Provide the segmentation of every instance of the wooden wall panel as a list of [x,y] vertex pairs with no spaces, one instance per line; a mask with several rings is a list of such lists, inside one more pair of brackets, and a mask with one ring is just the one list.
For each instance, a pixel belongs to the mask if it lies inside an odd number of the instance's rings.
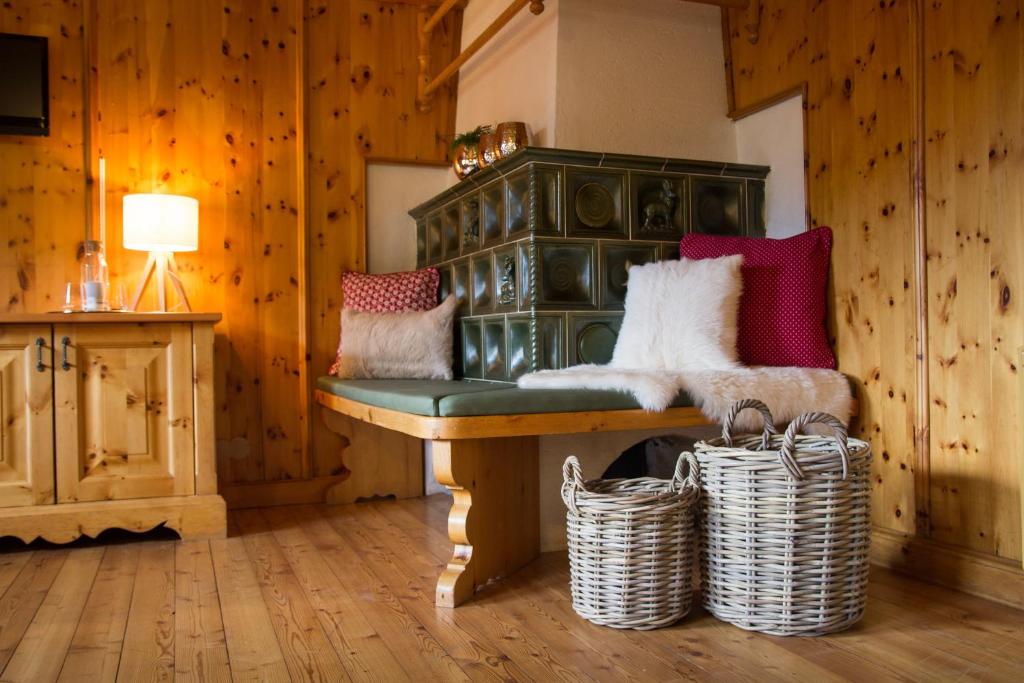
[[[5,311],[36,311],[57,308],[65,281],[78,281],[77,249],[97,211],[88,201],[86,167],[95,175],[100,152],[107,158],[108,257],[114,283],[124,282],[131,293],[146,255],[121,248],[121,198],[127,192],[171,192],[199,198],[201,250],[177,256],[194,309],[223,311],[224,319],[216,330],[218,468],[221,486],[283,482],[341,474],[341,441],[310,418],[310,384],[329,364],[337,344],[341,271],[365,267],[364,172],[367,157],[443,164],[454,125],[454,90],[446,87],[430,115],[416,110],[416,3],[361,0],[64,0],[13,0],[0,6],[0,30],[45,35],[50,37],[53,135],[41,139],[0,137],[0,228],[8,247],[0,257],[0,286]],[[458,52],[460,21],[457,12],[435,32],[437,56],[443,62]]]
[[60,308],[65,281],[78,281],[77,247],[86,234],[86,188],[84,167],[84,98],[82,65],[84,54],[82,8],[79,3],[56,0],[9,0],[0,9],[0,31],[49,37],[51,130],[49,138],[0,136],[0,223],[3,246],[0,251],[0,307],[7,311],[43,311]]
[[304,449],[308,398],[301,380],[303,376],[305,334],[300,321],[299,278],[305,276],[305,264],[299,261],[304,235],[304,221],[299,217],[300,171],[304,155],[297,142],[302,84],[296,80],[302,57],[298,35],[302,20],[301,3],[263,0],[259,3],[241,2],[231,16],[248,23],[256,12],[259,39],[245,46],[249,51],[263,124],[253,133],[260,138],[256,148],[261,150],[257,180],[259,195],[257,234],[253,236],[259,262],[251,276],[257,278],[255,301],[261,338],[259,377],[261,409],[263,480],[301,479],[310,473]]
[[107,157],[109,228],[108,251],[114,277],[133,282],[145,255],[120,249],[120,202],[124,192],[170,192],[199,198],[202,251],[178,256],[195,308],[225,311],[224,335],[217,353],[226,386],[235,389],[218,404],[230,419],[221,421],[221,476],[228,482],[303,477],[303,389],[297,372],[302,363],[297,279],[303,268],[297,259],[300,152],[294,141],[297,118],[296,64],[299,57],[296,32],[301,19],[289,4],[240,2],[219,4],[170,0],[136,3],[96,0],[94,17],[97,131],[94,145]]
[[213,246],[222,261],[219,271],[209,282],[225,291],[222,304],[224,316],[216,349],[215,365],[224,384],[217,396],[218,477],[221,484],[263,480],[262,395],[260,384],[259,364],[263,355],[260,335],[256,333],[259,319],[261,245],[255,232],[266,211],[259,182],[259,171],[265,164],[262,153],[263,127],[262,97],[258,96],[261,74],[252,55],[251,46],[260,44],[260,27],[247,19],[242,2],[226,4],[229,9],[217,22],[222,34],[218,53],[223,57],[223,122],[216,145],[224,161],[224,225],[220,243]]
[[1003,557],[1021,558],[1020,496],[1017,469],[1021,461],[1020,350],[1024,343],[1024,312],[1018,299],[1024,294],[1024,60],[1024,32],[1021,1],[987,1],[926,3],[924,16],[927,244],[929,301],[928,308],[931,428],[931,525],[936,539]]
[[[447,160],[448,145],[455,123],[455,79],[446,84],[431,113],[425,115],[414,106],[416,86],[416,4],[358,0],[348,3],[307,0],[309,179],[310,291],[309,306],[311,377],[322,374],[334,359],[340,329],[340,277],[345,270],[363,270],[366,266],[365,212],[365,167],[367,159],[436,162]],[[342,442],[318,420],[314,420],[312,445],[314,474],[327,477],[342,471]],[[435,29],[432,50],[439,63],[446,63],[458,54],[461,31],[461,13],[456,12]]]
[[730,11],[730,41],[735,108],[744,109],[806,83],[806,99],[808,199],[812,225],[829,225],[835,233],[831,278],[830,324],[841,371],[859,380],[860,413],[856,435],[869,440],[876,456],[873,498],[873,523],[907,533],[915,529],[913,488],[915,405],[916,397],[914,248],[910,172],[913,96],[910,75],[912,48],[906,39],[912,29],[910,1],[831,3],[766,0],[751,4],[763,7],[759,41],[751,45],[745,26],[753,22],[756,7],[746,12]]
[[[309,333],[312,343],[309,362],[312,375],[324,371],[330,364],[338,332],[341,301],[340,282],[342,271],[365,269],[365,237],[357,227],[355,216],[355,199],[351,190],[350,167],[356,163],[355,142],[350,133],[353,119],[350,103],[352,91],[350,79],[352,74],[350,8],[321,0],[307,0],[307,103],[309,111],[318,113],[308,117],[307,133],[310,141],[308,159],[309,199],[309,271],[316,276],[309,279]],[[318,476],[331,476],[343,473],[340,439],[325,428],[317,416],[312,416],[314,471]]]
[[[831,325],[842,370],[860,380],[860,434],[871,440],[876,458],[873,520],[877,526],[1007,558],[1021,559],[1019,468],[1022,439],[1019,367],[1024,323],[1016,297],[1024,276],[1022,175],[1024,142],[1021,0],[940,1],[902,0],[838,2],[761,0],[746,11],[729,11],[726,24],[735,109],[741,110],[806,83],[808,199],[813,223],[836,230],[831,287]],[[747,25],[759,25],[758,39],[750,40]]]

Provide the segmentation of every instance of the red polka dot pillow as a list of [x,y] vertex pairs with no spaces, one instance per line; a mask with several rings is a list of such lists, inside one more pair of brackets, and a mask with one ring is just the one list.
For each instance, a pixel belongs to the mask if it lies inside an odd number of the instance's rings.
[[[440,275],[436,268],[431,267],[415,271],[380,274],[372,274],[357,272],[345,272],[342,276],[343,307],[350,310],[375,313],[421,311],[431,310],[437,306]],[[338,372],[339,363],[337,359],[327,373],[334,375]],[[339,340],[338,355],[340,359],[341,344]]]
[[343,306],[348,309],[364,312],[390,312],[421,311],[433,309],[438,304],[439,271],[433,267],[415,271],[380,274],[372,274],[356,272],[345,272],[342,276]]
[[835,356],[829,344],[825,325],[827,281],[833,232],[825,226],[787,239],[769,239],[688,234],[680,242],[680,256],[691,259],[714,258],[741,253],[744,258],[742,269],[743,291],[740,299],[737,343],[739,359],[746,365],[836,368]]

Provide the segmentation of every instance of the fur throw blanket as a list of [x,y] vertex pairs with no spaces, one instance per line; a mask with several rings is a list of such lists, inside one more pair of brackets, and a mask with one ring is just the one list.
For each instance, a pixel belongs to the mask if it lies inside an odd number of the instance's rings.
[[[755,367],[724,370],[701,370],[679,371],[621,369],[610,366],[580,365],[560,370],[547,370],[525,375],[517,383],[524,388],[579,388],[618,391],[631,394],[646,411],[662,411],[669,407],[679,392],[685,391],[708,419],[721,423],[732,403],[745,398],[756,398],[767,404],[780,428],[797,416],[807,411],[823,411],[833,415],[845,423],[849,422],[852,410],[852,397],[850,384],[845,376],[833,370],[784,367]],[[735,428],[739,431],[761,431],[760,415],[753,411],[745,411],[738,416]]]
[[[577,388],[620,391],[631,394],[646,411],[661,411],[669,407],[677,395],[684,390],[708,418],[720,423],[733,402],[753,397],[768,405],[779,427],[806,411],[828,412],[848,424],[852,406],[851,386],[843,375],[833,370],[790,367],[742,367],[737,359],[736,349],[738,304],[742,286],[741,274],[742,256],[729,256],[715,259],[663,261],[633,267],[629,270],[624,317],[609,366],[581,365],[559,370],[546,370],[522,376],[517,382],[521,388]],[[754,411],[743,411],[737,420],[736,429],[760,431],[760,416]]]

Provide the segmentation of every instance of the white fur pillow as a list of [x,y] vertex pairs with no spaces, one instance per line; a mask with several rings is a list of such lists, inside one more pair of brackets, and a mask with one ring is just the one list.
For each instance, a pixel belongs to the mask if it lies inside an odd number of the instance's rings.
[[453,319],[457,306],[457,299],[450,295],[444,302],[431,310],[389,313],[363,312],[343,308],[341,315],[342,334],[336,373],[339,378],[358,379],[452,379],[453,347]]
[[721,370],[739,367],[736,344],[738,307],[742,286],[741,272],[742,254],[713,259],[665,261],[630,267],[623,323],[615,346],[611,365],[618,368],[677,370]]

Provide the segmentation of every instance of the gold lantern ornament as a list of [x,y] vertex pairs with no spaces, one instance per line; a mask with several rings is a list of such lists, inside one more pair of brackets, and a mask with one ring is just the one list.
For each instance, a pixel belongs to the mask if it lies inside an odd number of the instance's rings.
[[491,127],[482,125],[470,131],[456,135],[452,142],[453,160],[453,168],[456,175],[460,180],[465,178],[481,168],[481,160],[480,147],[481,139],[485,134],[490,135],[492,131]]
[[501,159],[506,158],[515,152],[528,146],[528,136],[525,122],[511,121],[499,123],[496,127],[493,135],[496,158]]

